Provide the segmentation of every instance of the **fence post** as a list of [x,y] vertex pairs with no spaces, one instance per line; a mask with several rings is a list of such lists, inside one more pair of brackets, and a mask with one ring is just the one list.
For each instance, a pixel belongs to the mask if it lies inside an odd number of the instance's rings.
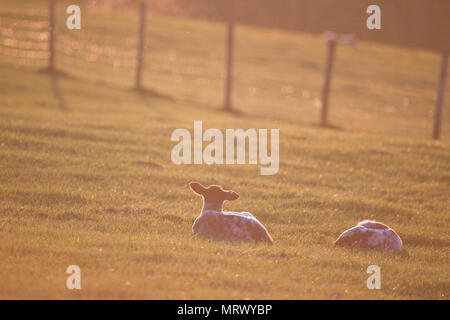
[[324,35],[327,43],[327,58],[325,68],[325,76],[322,91],[321,122],[321,126],[326,126],[327,124],[328,105],[329,93],[333,63],[334,59],[336,46],[338,37],[336,33],[329,32]]
[[438,91],[435,113],[434,121],[433,134],[433,139],[438,140],[440,136],[440,132],[441,126],[445,91],[445,86],[447,69],[449,52],[445,50],[442,54],[442,58],[440,74],[439,78]]
[[49,62],[48,67],[49,71],[53,71],[54,69],[55,54],[54,45],[55,22],[55,13],[54,15],[55,7],[55,0],[49,0],[48,17],[49,21]]
[[227,30],[227,42],[226,65],[225,94],[225,99],[224,108],[229,111],[231,110],[232,84],[232,69],[233,65],[234,35],[234,19],[233,12],[234,10],[233,5],[233,1],[230,1],[230,10],[228,23]]
[[141,2],[140,7],[140,20],[139,35],[137,47],[137,62],[136,71],[135,88],[137,89],[141,89],[142,87],[142,74],[143,62],[144,44],[145,36],[146,14],[146,6],[145,2]]

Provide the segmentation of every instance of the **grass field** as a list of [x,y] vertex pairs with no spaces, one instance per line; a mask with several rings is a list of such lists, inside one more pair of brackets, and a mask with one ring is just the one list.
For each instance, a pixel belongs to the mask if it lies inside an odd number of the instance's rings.
[[[318,36],[237,26],[233,114],[220,111],[223,90],[224,25],[217,23],[155,16],[150,19],[144,84],[154,92],[142,93],[129,89],[133,74],[92,63],[82,72],[74,65],[59,65],[69,76],[52,76],[30,67],[18,67],[0,59],[0,298],[201,299],[449,299],[450,290],[449,254],[450,150],[450,89],[447,93],[441,142],[430,140],[440,55],[432,52],[383,46],[362,42],[355,47],[339,46],[332,86],[330,120],[333,126],[325,129],[316,126],[326,44]],[[193,120],[202,120],[204,128],[280,128],[280,170],[276,176],[261,176],[255,165],[173,165],[170,159],[172,130],[179,128],[193,129]],[[201,208],[201,199],[191,192],[186,184],[193,179],[206,184],[220,184],[241,194],[240,200],[225,204],[225,210],[249,210],[264,223],[276,242],[273,246],[223,242],[196,238],[190,229]],[[408,255],[332,248],[332,241],[344,230],[367,218],[379,220],[394,228],[402,238]],[[122,20],[103,12],[85,12],[86,28],[80,31],[80,41],[88,38],[89,26],[135,31],[135,17],[124,16]],[[82,277],[82,290],[66,290],[67,266],[80,265]],[[367,267],[371,264],[381,266],[382,290],[367,290]],[[15,6],[16,2],[5,1],[2,7]],[[120,36],[110,43],[123,45]]]

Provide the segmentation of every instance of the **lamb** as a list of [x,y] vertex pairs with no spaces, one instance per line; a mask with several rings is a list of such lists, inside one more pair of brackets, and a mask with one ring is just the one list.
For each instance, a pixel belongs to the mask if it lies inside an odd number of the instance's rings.
[[203,197],[203,207],[200,215],[195,221],[192,227],[194,234],[199,234],[204,236],[216,238],[224,240],[233,240],[251,242],[251,241],[260,242],[273,243],[273,239],[264,226],[249,212],[226,212],[222,211],[223,204],[225,200],[232,201],[238,199],[239,195],[235,192],[231,190],[224,190],[220,185],[212,185],[205,187],[197,182],[190,182],[189,185],[193,192]]
[[343,232],[334,242],[335,246],[353,247],[362,248],[373,248],[389,250],[397,252],[401,252],[403,244],[401,239],[393,229],[382,223],[375,221],[365,220],[358,223],[358,225]]

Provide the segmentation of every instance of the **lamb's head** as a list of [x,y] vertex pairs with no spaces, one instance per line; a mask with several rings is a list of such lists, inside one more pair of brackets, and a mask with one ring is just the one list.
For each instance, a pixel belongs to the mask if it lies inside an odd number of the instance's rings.
[[197,194],[203,196],[204,205],[204,209],[208,210],[212,210],[221,211],[223,203],[227,200],[232,201],[238,199],[239,195],[235,192],[231,190],[225,190],[219,185],[212,185],[205,187],[201,184],[197,182],[190,182],[189,185],[192,191]]

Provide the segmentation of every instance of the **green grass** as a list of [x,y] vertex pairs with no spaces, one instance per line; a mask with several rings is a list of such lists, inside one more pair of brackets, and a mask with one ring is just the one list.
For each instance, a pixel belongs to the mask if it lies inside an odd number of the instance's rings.
[[[339,46],[332,86],[330,120],[335,129],[316,127],[325,49],[323,41],[317,36],[238,26],[236,34],[234,105],[239,112],[229,114],[220,110],[223,88],[224,28],[223,24],[154,16],[150,19],[144,85],[160,94],[141,94],[126,87],[132,85],[133,72],[92,63],[83,70],[57,60],[57,65],[72,77],[53,77],[30,67],[17,67],[0,59],[0,298],[183,298],[364,299],[448,299],[450,294],[449,253],[450,128],[449,89],[445,106],[442,139],[437,143],[430,139],[439,63],[438,53],[361,43],[354,48]],[[173,165],[170,160],[172,130],[180,128],[192,129],[194,120],[203,120],[203,128],[280,128],[280,170],[276,176],[260,176],[258,166]],[[196,238],[190,228],[201,208],[201,199],[191,192],[186,184],[193,179],[206,184],[218,183],[239,193],[241,199],[226,204],[225,210],[249,210],[264,223],[276,242],[273,246],[223,242]],[[332,248],[332,241],[344,230],[366,218],[379,220],[394,228],[402,238],[408,255]],[[86,29],[80,31],[80,41],[88,42],[90,26],[135,31],[133,15],[99,13],[92,10],[84,13]],[[65,289],[67,266],[74,264],[81,266],[82,291]],[[368,290],[366,268],[374,263],[382,267],[382,290]],[[125,45],[121,38],[112,39],[111,45]],[[78,51],[79,59],[86,58],[86,51]]]

